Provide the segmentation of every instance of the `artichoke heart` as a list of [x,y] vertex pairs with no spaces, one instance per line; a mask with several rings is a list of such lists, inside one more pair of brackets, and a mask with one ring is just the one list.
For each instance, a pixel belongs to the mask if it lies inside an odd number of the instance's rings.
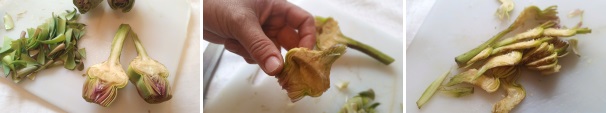
[[305,96],[308,95],[313,97],[317,97],[323,94],[330,86],[330,82],[329,78],[331,66],[341,55],[345,53],[346,45],[338,44],[324,50],[311,50],[304,48],[294,48],[288,51],[286,55],[284,68],[280,74],[275,76],[278,80],[279,84],[288,92],[288,95],[292,102],[295,102],[301,99]]

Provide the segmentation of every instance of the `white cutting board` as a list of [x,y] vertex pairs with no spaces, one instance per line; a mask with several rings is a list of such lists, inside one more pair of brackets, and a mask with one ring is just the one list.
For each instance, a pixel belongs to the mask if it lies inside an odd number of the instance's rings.
[[[109,112],[113,113],[118,112],[171,112],[173,108],[170,100],[160,104],[147,104],[138,94],[135,87],[130,83],[124,88],[119,90],[117,99],[108,107],[102,107],[96,104],[86,102],[82,97],[82,87],[85,79],[82,75],[89,66],[106,61],[109,55],[111,42],[120,24],[130,24],[132,28],[139,36],[149,55],[153,58],[164,64],[170,72],[169,80],[173,86],[175,78],[177,78],[176,71],[181,58],[183,46],[187,31],[190,13],[190,6],[185,0],[137,0],[132,10],[128,13],[123,13],[111,9],[105,0],[96,8],[90,11],[86,14],[80,15],[79,22],[84,22],[87,26],[85,35],[77,45],[81,48],[86,48],[87,52],[87,57],[85,61],[85,70],[81,71],[73,71],[67,70],[62,67],[54,67],[46,70],[39,73],[34,81],[29,80],[25,80],[17,84],[31,93],[68,112],[86,113],[93,112]],[[52,11],[58,14],[74,8],[71,0],[6,0],[0,2],[0,13],[9,13],[15,21],[15,29],[6,32],[3,27],[0,31],[0,36],[8,36],[12,38],[18,38],[20,31],[33,27],[38,26],[51,16]],[[137,54],[131,39],[126,39],[122,53],[121,60],[124,70]],[[11,79],[7,78],[2,77],[2,79]],[[17,13],[24,13],[20,15]]]
[[494,14],[499,4],[497,0],[441,0],[435,4],[407,51],[407,80],[406,87],[407,91],[406,102],[407,112],[415,113],[419,112],[426,113],[448,112],[459,113],[491,112],[493,104],[502,99],[505,94],[503,89],[491,94],[477,88],[474,94],[459,98],[451,97],[441,93],[436,93],[430,101],[421,109],[417,109],[416,102],[430,83],[447,70],[456,67],[454,57],[474,48],[502,30],[506,29],[525,7],[532,5],[537,5],[542,9],[551,5],[558,5],[559,16],[563,24],[570,28],[578,22],[579,18],[568,18],[567,14],[577,8],[585,10],[583,26],[593,29],[593,33],[584,35],[577,35],[581,57],[569,55],[559,60],[562,67],[559,73],[547,76],[540,75],[538,72],[525,69],[521,75],[520,82],[527,92],[526,98],[511,112],[528,113],[571,113],[606,112],[606,96],[606,90],[604,90],[606,76],[606,54],[605,49],[606,35],[603,31],[606,27],[604,11],[606,2],[600,1],[540,0],[514,0],[516,6],[509,21],[501,23]]
[[[335,113],[339,111],[348,98],[350,98],[362,91],[372,88],[376,94],[376,102],[380,103],[377,109],[381,113],[392,113],[403,112],[402,107],[402,67],[403,58],[402,54],[403,43],[400,37],[389,36],[384,33],[349,15],[346,15],[345,11],[335,8],[336,4],[331,4],[331,2],[323,2],[319,0],[307,0],[296,4],[314,15],[334,17],[339,23],[343,32],[347,35],[359,41],[370,45],[394,58],[395,62],[387,66],[384,65],[372,58],[354,49],[350,49],[333,64],[330,77],[331,83],[331,87],[321,96],[316,98],[306,97],[295,103],[291,103],[286,93],[278,83],[275,77],[267,75],[255,65],[244,64],[242,59],[238,64],[224,59],[241,59],[226,50],[218,67],[230,63],[236,65],[222,66],[228,68],[220,68],[215,72],[224,72],[229,69],[229,73],[216,73],[215,77],[211,83],[208,94],[205,101],[204,112],[211,113],[323,113]],[[345,81],[349,81],[349,87],[342,91],[335,87],[334,85]],[[226,82],[222,85],[216,85],[220,82]],[[232,76],[227,78],[224,76]]]

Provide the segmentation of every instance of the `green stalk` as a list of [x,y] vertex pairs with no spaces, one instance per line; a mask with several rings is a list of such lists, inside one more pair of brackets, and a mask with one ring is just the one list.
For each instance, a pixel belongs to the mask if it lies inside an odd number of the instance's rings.
[[341,35],[347,42],[347,46],[351,48],[355,49],[364,53],[370,56],[384,64],[387,65],[388,65],[395,61],[394,60],[393,58],[370,46],[357,41],[350,38],[346,36],[342,35]]
[[116,33],[115,37],[112,42],[111,48],[111,52],[108,60],[111,64],[118,63],[119,65],[119,60],[123,46],[124,41],[130,31],[131,27],[127,24],[121,24],[119,28],[117,33]]

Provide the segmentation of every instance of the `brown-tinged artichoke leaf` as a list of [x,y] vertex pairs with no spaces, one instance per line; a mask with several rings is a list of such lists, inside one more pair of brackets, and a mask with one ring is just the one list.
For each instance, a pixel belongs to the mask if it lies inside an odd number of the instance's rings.
[[286,55],[285,61],[284,68],[280,74],[275,76],[278,80],[279,84],[288,92],[288,95],[292,102],[295,102],[301,99],[307,95],[313,97],[317,97],[322,95],[330,86],[330,82],[329,77],[332,64],[343,54],[345,53],[346,45],[338,44],[324,50],[319,51],[315,50],[311,50],[304,48],[294,48],[288,51]]

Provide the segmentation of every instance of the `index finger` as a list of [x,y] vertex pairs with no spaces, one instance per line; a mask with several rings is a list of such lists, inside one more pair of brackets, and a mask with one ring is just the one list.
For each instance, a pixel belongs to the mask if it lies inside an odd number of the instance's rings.
[[313,48],[316,42],[315,25],[313,16],[309,13],[303,9],[297,6],[286,1],[284,1],[283,4],[279,4],[275,7],[279,10],[285,11],[286,21],[286,22],[290,27],[294,28],[298,31],[298,35],[300,38],[299,45],[297,46],[301,47],[305,47],[310,49],[314,49]]

